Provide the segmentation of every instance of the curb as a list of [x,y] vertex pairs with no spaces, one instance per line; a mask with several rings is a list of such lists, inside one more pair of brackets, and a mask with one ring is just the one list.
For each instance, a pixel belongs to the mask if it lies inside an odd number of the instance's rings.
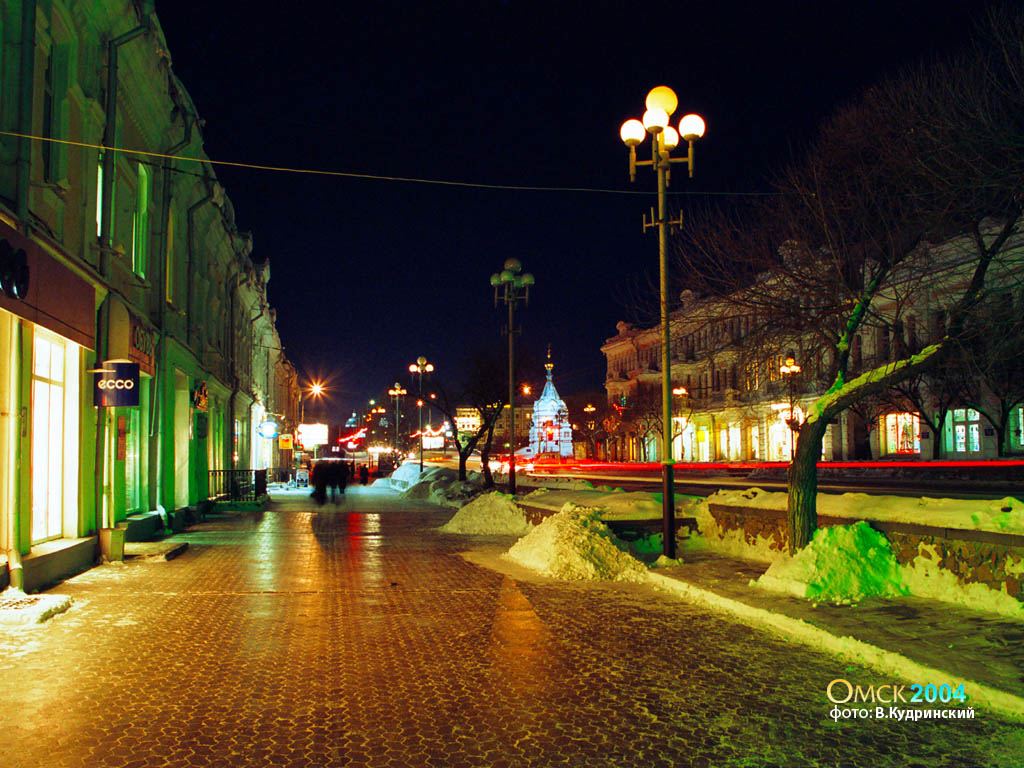
[[649,573],[650,584],[656,588],[673,593],[706,607],[745,619],[751,624],[764,628],[813,648],[828,651],[843,659],[868,666],[878,671],[906,679],[947,681],[952,685],[962,684],[970,693],[970,706],[976,705],[1014,720],[1024,722],[1024,698],[960,677],[953,673],[928,667],[903,656],[848,636],[839,637],[804,621],[751,606],[736,600],[724,597],[686,582],[656,573]]

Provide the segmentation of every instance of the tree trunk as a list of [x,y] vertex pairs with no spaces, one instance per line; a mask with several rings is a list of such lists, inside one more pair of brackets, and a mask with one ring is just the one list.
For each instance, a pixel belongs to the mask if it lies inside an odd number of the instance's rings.
[[817,463],[821,455],[823,438],[827,428],[827,419],[819,419],[814,421],[808,421],[801,425],[795,455],[788,471],[788,488],[787,531],[789,538],[789,550],[791,555],[809,544],[817,527]]

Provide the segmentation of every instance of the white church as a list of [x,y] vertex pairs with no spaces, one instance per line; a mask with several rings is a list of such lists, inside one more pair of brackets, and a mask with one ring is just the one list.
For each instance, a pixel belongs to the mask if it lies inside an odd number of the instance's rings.
[[529,454],[534,457],[553,456],[569,458],[573,457],[572,431],[567,406],[559,396],[552,379],[554,366],[551,360],[550,347],[547,354],[546,372],[546,383],[539,399],[534,402],[533,415],[529,439]]

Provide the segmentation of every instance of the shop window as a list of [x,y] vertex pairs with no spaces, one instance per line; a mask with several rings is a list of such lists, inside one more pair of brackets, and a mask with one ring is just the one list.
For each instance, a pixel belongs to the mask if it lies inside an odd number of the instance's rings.
[[916,414],[908,413],[900,413],[885,415],[886,443],[887,454],[911,454],[920,453],[920,420]]
[[756,461],[760,459],[759,450],[759,425],[751,425],[749,430],[750,438],[750,459]]
[[61,536],[62,530],[64,486],[64,395],[65,345],[60,341],[37,332],[33,347],[32,386],[32,542],[36,543]]
[[141,478],[140,465],[141,443],[140,408],[129,408],[127,417],[125,454],[126,508],[130,510],[138,510],[141,506]]

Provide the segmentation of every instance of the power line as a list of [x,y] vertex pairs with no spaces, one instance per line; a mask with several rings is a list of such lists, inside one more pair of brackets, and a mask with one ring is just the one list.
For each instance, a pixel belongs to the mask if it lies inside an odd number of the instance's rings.
[[[117,147],[109,147],[85,142],[32,135],[9,131],[0,131],[2,135],[107,151],[111,151],[169,160],[177,160],[229,167],[277,172],[368,180],[399,182],[502,191],[572,192],[649,196],[648,191],[574,187],[488,184],[484,183],[394,176],[314,169],[297,168],[198,158]],[[768,192],[720,192],[675,191],[667,193],[674,196],[730,196],[734,197],[773,196],[778,193]]]

